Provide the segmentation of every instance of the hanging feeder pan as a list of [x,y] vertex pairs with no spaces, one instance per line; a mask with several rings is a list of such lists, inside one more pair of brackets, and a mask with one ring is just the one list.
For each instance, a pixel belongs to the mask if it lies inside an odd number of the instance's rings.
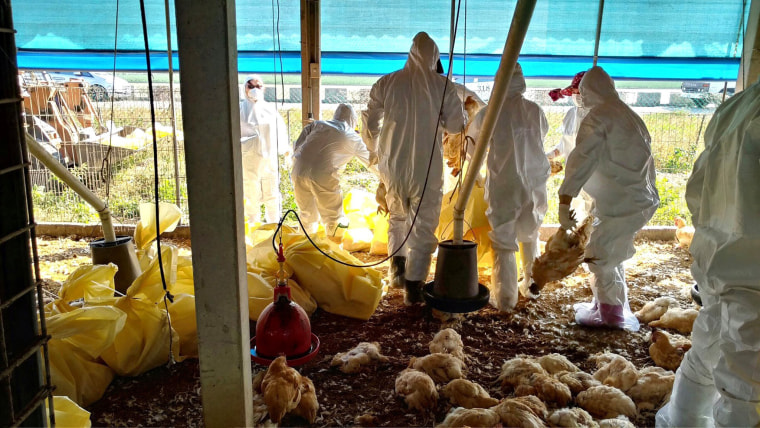
[[311,360],[317,355],[320,343],[317,337],[311,331],[310,322],[307,314],[298,304],[292,301],[290,289],[287,285],[277,285],[274,290],[274,301],[264,309],[258,319],[256,327],[256,334],[251,340],[251,357],[254,362],[264,365],[268,365],[280,355],[285,355],[288,365],[293,366],[301,365]]
[[451,240],[438,242],[438,255],[434,280],[424,285],[423,290],[423,297],[428,305],[440,311],[452,313],[463,313],[477,311],[489,303],[490,291],[482,284],[478,283],[477,258],[477,243],[472,241],[464,241],[460,244],[456,244]]

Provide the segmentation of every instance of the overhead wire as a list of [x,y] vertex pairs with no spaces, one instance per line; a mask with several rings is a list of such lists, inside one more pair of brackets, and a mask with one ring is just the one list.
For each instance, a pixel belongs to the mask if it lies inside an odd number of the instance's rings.
[[[446,92],[452,75],[453,67],[453,47],[456,40],[452,40],[450,46],[448,70],[443,90],[432,144],[431,153],[429,158],[425,180],[423,185],[418,204],[409,229],[404,239],[395,251],[389,254],[383,259],[373,263],[367,264],[357,264],[349,263],[339,260],[327,253],[315,243],[306,231],[297,213],[293,210],[286,211],[279,222],[277,227],[272,237],[272,245],[275,253],[279,252],[276,243],[276,238],[282,227],[284,221],[289,213],[293,213],[297,220],[305,236],[312,246],[319,251],[322,255],[335,262],[345,266],[363,268],[373,267],[383,263],[393,257],[402,249],[409,238],[416,222],[423,199],[427,189],[432,163],[436,150],[439,149],[437,142],[437,138],[443,112],[444,105],[446,98]],[[455,37],[458,25],[461,6],[461,0],[458,0],[455,23],[453,32]],[[280,234],[280,243],[282,238]]]
[[174,296],[168,291],[162,257],[160,231],[160,214],[159,205],[160,201],[158,167],[158,147],[157,140],[154,96],[150,56],[149,42],[146,18],[145,4],[144,0],[140,0],[141,17],[146,59],[146,64],[148,83],[148,90],[150,105],[151,127],[152,128],[154,167],[154,189],[155,211],[157,256],[162,285],[164,292],[163,300],[166,312],[167,321],[169,329],[169,359],[170,363],[174,363],[174,359],[172,346],[172,331],[171,318],[169,315],[168,302],[174,302]]

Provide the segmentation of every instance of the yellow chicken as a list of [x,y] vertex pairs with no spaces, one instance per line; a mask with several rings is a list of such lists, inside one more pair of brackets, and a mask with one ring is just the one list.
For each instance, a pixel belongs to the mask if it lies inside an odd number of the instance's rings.
[[665,398],[670,396],[676,375],[671,371],[663,369],[659,367],[646,367],[640,371],[637,384],[628,390],[627,394],[635,403],[639,410],[655,410],[660,408],[662,403]]
[[[462,161],[464,149],[465,137],[469,125],[473,120],[481,107],[479,103],[472,96],[468,96],[464,102],[464,107],[468,114],[468,121],[466,126],[464,132],[452,134],[444,131],[442,143],[443,149],[443,155],[448,167],[452,168],[451,174],[456,177],[461,172],[462,166]],[[474,144],[473,141],[468,144]]]
[[562,371],[573,372],[577,372],[581,371],[578,367],[561,354],[556,353],[552,353],[539,357],[537,360],[540,365],[550,374],[554,374]]
[[619,417],[600,420],[598,423],[600,428],[637,428],[626,416],[620,415]]
[[579,406],[597,418],[613,418],[619,415],[624,415],[633,419],[637,413],[636,406],[631,398],[627,396],[624,392],[617,388],[605,385],[594,386],[578,394],[576,402]]
[[290,413],[299,416],[312,424],[314,423],[319,406],[314,385],[312,381],[307,376],[302,376],[301,388],[300,389],[301,397],[299,403]]
[[561,407],[567,405],[572,399],[572,393],[568,386],[548,374],[534,373],[527,378],[521,378],[522,383],[515,388],[514,394],[517,396],[527,396],[534,395],[544,402],[549,403],[554,403]]
[[430,353],[445,353],[450,354],[463,361],[465,361],[465,355],[463,351],[464,346],[460,335],[454,330],[450,328],[445,328],[447,329],[440,330],[429,344],[429,349]]
[[675,371],[680,365],[685,354],[691,347],[691,341],[683,336],[671,335],[664,331],[653,329],[651,337],[651,344],[649,347],[649,352],[650,356],[656,365],[665,369]]
[[501,386],[502,390],[506,391],[517,386],[522,383],[522,378],[529,378],[532,373],[548,374],[546,371],[538,362],[531,358],[521,357],[516,357],[506,361],[502,366],[501,372],[497,380],[501,382]]
[[677,330],[680,334],[690,334],[692,330],[694,322],[698,314],[697,310],[690,308],[686,309],[682,309],[678,307],[670,307],[667,311],[660,319],[650,322],[648,326],[660,328]]
[[526,395],[528,396],[515,397],[511,399],[515,401],[523,404],[529,408],[533,414],[543,420],[546,419],[548,412],[546,404],[537,397],[532,395]]
[[594,355],[588,359],[596,363],[598,369],[592,376],[605,385],[617,388],[624,392],[634,385],[635,385],[638,379],[638,371],[632,363],[623,357],[613,353],[606,352]]
[[569,387],[573,396],[577,396],[577,394],[593,386],[602,384],[592,376],[592,375],[582,371],[574,372],[563,372],[554,373],[554,377]]
[[344,353],[339,353],[334,356],[331,362],[331,366],[338,366],[341,371],[345,373],[356,373],[360,371],[362,366],[366,366],[374,361],[387,362],[388,358],[380,353],[380,347],[378,342],[361,342],[354,348],[348,352]]
[[593,260],[585,257],[585,249],[592,231],[593,216],[589,215],[580,226],[573,231],[567,231],[561,228],[553,235],[549,239],[546,244],[544,253],[535,260],[532,269],[533,283],[530,288],[530,292],[534,295],[538,295],[540,291],[547,283],[560,280],[573,273],[582,262],[593,262]]
[[294,409],[299,403],[301,396],[301,375],[294,369],[287,366],[286,357],[280,356],[273,361],[268,368],[261,383],[261,388],[269,413],[270,418],[274,423],[279,423],[284,415]]
[[675,307],[679,304],[675,298],[668,296],[661,296],[650,302],[648,302],[638,311],[634,313],[634,314],[639,321],[643,323],[648,323],[660,318],[667,311],[669,307]]
[[687,249],[689,248],[693,238],[696,229],[692,226],[688,226],[683,218],[676,217],[674,221],[676,228],[676,237],[679,243],[679,247]]
[[412,369],[404,369],[395,380],[395,390],[396,394],[403,396],[405,401],[409,408],[424,411],[431,409],[435,407],[439,396],[435,384],[430,376],[423,372]]
[[491,407],[497,404],[499,400],[491,397],[489,393],[480,385],[465,379],[454,379],[447,384],[441,391],[443,396],[447,397],[452,404],[466,408],[486,408]]
[[503,425],[510,427],[535,428],[541,428],[546,425],[541,417],[535,414],[534,410],[523,401],[507,398],[502,401],[490,409],[496,412],[499,416]]
[[563,408],[553,411],[548,418],[548,422],[555,427],[598,427],[598,425],[590,414],[581,408],[577,407],[573,407],[571,408]]
[[409,367],[426,373],[437,383],[446,383],[453,379],[463,378],[465,367],[463,361],[450,354],[440,353],[433,353],[420,358],[412,357],[410,360]]
[[465,408],[460,407],[452,409],[445,418],[436,428],[452,427],[493,427],[500,426],[501,419],[497,413],[491,409],[477,408]]

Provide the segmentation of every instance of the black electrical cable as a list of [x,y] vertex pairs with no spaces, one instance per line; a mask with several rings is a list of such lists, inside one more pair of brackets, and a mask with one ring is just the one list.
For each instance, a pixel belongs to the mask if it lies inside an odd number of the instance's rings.
[[[286,211],[279,222],[277,228],[272,237],[272,247],[277,254],[278,250],[276,243],[276,238],[288,213],[292,212],[295,216],[304,234],[308,240],[321,254],[337,263],[347,266],[352,267],[364,268],[373,267],[385,262],[398,253],[404,246],[410,236],[417,219],[420,207],[426,191],[429,179],[429,175],[436,149],[438,149],[437,138],[445,101],[446,97],[446,91],[451,78],[453,67],[453,49],[454,43],[450,43],[450,47],[448,71],[441,99],[441,103],[434,133],[431,153],[429,159],[425,180],[417,207],[410,228],[402,242],[396,250],[383,259],[374,263],[362,265],[358,265],[344,262],[333,257],[325,252],[314,242],[306,231],[296,212],[292,210]],[[454,42],[455,42],[461,6],[461,0],[459,0],[457,6],[457,10],[454,29]]]
[[116,1],[115,23],[114,50],[111,82],[110,105],[111,126],[108,130],[109,134],[109,142],[107,150],[102,161],[100,174],[105,183],[105,205],[108,207],[110,198],[111,166],[111,160],[114,118],[114,99],[116,82],[115,79],[117,54],[118,36],[119,6],[120,1]]
[[169,329],[169,360],[174,363],[171,333],[172,329],[167,300],[173,303],[173,297],[167,288],[162,256],[159,224],[160,226],[159,205],[160,200],[159,191],[158,160],[157,136],[155,127],[156,123],[155,114],[154,97],[152,77],[149,44],[146,20],[145,4],[144,0],[140,0],[141,17],[145,49],[148,86],[153,144],[154,166],[154,187],[155,209],[156,233],[157,256],[164,295],[164,301]]

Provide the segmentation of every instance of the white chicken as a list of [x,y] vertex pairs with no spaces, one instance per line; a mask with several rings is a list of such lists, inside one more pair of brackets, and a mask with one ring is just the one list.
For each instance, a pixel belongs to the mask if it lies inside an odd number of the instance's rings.
[[465,366],[463,361],[450,354],[442,353],[435,353],[420,357],[411,357],[409,367],[426,373],[437,383],[447,383],[452,380],[464,377]]
[[677,217],[673,220],[676,227],[676,237],[679,243],[679,247],[687,249],[689,248],[693,238],[695,232],[695,228],[686,224],[686,222],[683,218]]
[[650,302],[648,302],[638,311],[634,313],[634,314],[639,321],[643,323],[648,323],[660,318],[667,311],[669,307],[674,307],[679,304],[675,298],[668,296],[661,296]]
[[395,380],[395,393],[403,397],[409,408],[424,411],[434,408],[436,406],[439,395],[434,382],[426,373],[412,369],[404,369]]
[[376,362],[387,362],[388,358],[381,354],[380,347],[378,342],[362,342],[349,351],[344,353],[339,353],[334,356],[331,362],[331,366],[338,366],[341,371],[345,373],[356,373],[361,371],[361,367]]
[[499,416],[503,425],[510,427],[535,428],[541,428],[545,426],[543,419],[538,416],[532,408],[523,401],[507,398],[502,401],[490,409],[496,412]]
[[626,417],[621,415],[615,418],[605,419],[599,421],[599,428],[635,428],[635,425]]
[[598,427],[598,425],[590,414],[581,408],[577,407],[570,408],[563,408],[553,411],[548,418],[548,422],[554,427],[566,427],[571,428],[590,427]]
[[497,380],[501,382],[501,386],[502,390],[506,391],[517,386],[522,383],[521,378],[529,378],[532,373],[548,374],[544,368],[534,359],[525,357],[516,357],[504,362],[501,369],[501,372]]
[[501,418],[494,410],[481,408],[465,408],[459,407],[451,410],[440,424],[435,426],[438,428],[449,427],[491,427],[500,426]]
[[578,394],[576,402],[579,406],[597,418],[613,418],[619,415],[624,415],[628,417],[635,417],[637,413],[636,406],[632,399],[619,389],[614,387],[603,385],[599,385],[590,388]]
[[638,375],[638,371],[634,365],[624,357],[613,353],[607,352],[593,355],[588,359],[596,364],[598,369],[592,376],[605,385],[617,388],[624,392],[637,383]]
[[498,399],[492,398],[488,392],[480,385],[465,379],[454,379],[447,384],[441,391],[442,395],[448,398],[451,403],[457,406],[468,408],[488,408],[498,404]]
[[685,354],[691,347],[691,340],[683,336],[673,335],[661,330],[653,329],[651,337],[651,344],[649,347],[649,352],[650,356],[656,365],[665,369],[675,371],[680,365]]
[[690,308],[684,309],[677,307],[671,307],[659,319],[649,323],[649,326],[666,329],[673,329],[682,334],[690,334],[692,330],[694,322],[698,314],[698,310]]
[[573,372],[577,372],[581,371],[579,368],[564,356],[557,353],[552,353],[539,357],[537,360],[540,365],[550,374],[554,375],[554,374],[562,371]]
[[429,349],[430,353],[445,353],[450,354],[463,361],[465,361],[465,355],[463,350],[464,346],[460,335],[454,329],[446,328],[447,329],[440,330],[429,344]]
[[560,280],[573,273],[582,262],[594,262],[589,258],[585,258],[585,249],[592,231],[593,216],[589,215],[574,231],[567,231],[561,228],[553,235],[549,239],[546,244],[544,253],[535,260],[532,269],[533,284],[529,287],[531,294],[537,296],[547,283]]
[[670,396],[676,375],[671,371],[663,369],[659,367],[646,367],[639,372],[639,377],[637,383],[627,391],[627,395],[635,402],[639,410],[653,410],[658,409],[665,398]]

